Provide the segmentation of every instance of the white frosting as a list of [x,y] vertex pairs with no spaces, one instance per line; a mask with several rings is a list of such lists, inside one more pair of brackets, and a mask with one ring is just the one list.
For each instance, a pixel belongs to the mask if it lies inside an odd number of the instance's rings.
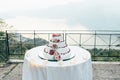
[[[71,57],[71,52],[67,53],[65,55],[61,55],[62,60],[67,59]],[[48,59],[54,60],[54,55],[50,55],[49,53],[44,53],[44,56]],[[65,49],[68,49],[67,51],[70,51],[68,50],[70,49],[67,48],[63,49],[58,49],[58,53],[59,51],[62,52],[60,51],[65,52],[66,52]]]
[[[64,55],[61,55],[62,60],[70,58],[72,53],[70,52]],[[47,59],[54,60],[54,55],[49,55],[48,53],[44,53],[44,55]]]
[[[66,54],[70,52],[70,49],[67,47],[63,48],[59,48],[55,50],[61,55]],[[49,54],[49,51],[54,49],[52,49],[52,48],[47,46],[45,49],[45,52]]]
[[59,47],[57,48],[62,48],[67,46],[68,45],[64,42],[55,43],[53,42],[49,42],[48,46],[52,47],[54,43],[55,44]]

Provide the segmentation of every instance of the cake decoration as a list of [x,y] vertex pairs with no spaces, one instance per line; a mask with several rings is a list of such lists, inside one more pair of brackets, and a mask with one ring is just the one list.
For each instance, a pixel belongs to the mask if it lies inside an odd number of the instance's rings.
[[57,44],[53,44],[52,48],[53,47],[54,48],[58,48]]
[[55,40],[52,41],[56,43],[60,42],[60,40],[59,39],[55,39]]
[[54,55],[54,50],[50,50],[49,53],[50,55]]
[[52,37],[56,37],[61,36],[61,34],[53,34]]
[[55,60],[59,60],[57,61],[61,60],[61,57],[58,52],[55,52],[54,56]]

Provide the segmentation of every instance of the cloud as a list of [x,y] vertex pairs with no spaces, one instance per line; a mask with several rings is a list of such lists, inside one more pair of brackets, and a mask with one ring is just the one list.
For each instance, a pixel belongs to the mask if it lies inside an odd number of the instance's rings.
[[9,24],[14,26],[14,28],[16,28],[18,30],[88,30],[88,28],[86,28],[86,27],[79,24],[73,25],[69,25],[66,21],[65,19],[43,19],[31,17],[27,17],[21,16],[22,17],[11,18],[13,19],[8,19],[5,21]]
[[0,0],[0,12],[14,11],[25,10],[33,9],[46,8],[58,5],[65,5],[70,3],[79,2],[82,0]]
[[[62,26],[62,23],[66,23],[63,25],[67,24],[67,25],[72,27],[73,26],[81,26],[81,25],[89,27],[90,29],[97,30],[101,30],[108,29],[115,30],[120,29],[120,22],[119,24],[120,18],[120,4],[119,6],[120,0],[86,0],[82,0],[84,2],[81,2],[81,0],[34,0],[23,0],[17,1],[11,0],[9,1],[3,0],[3,4],[1,1],[0,4],[0,14],[3,19],[12,18],[16,18],[16,16],[20,16],[35,17],[39,18],[41,21],[45,21],[44,22],[40,24],[36,23],[33,21],[35,25],[33,26],[42,26],[43,23],[48,23],[51,25],[54,23],[57,23]],[[2,12],[2,9],[7,11],[9,12]],[[61,27],[58,27],[58,29],[61,29]],[[27,27],[28,23],[27,25],[25,24]],[[48,24],[46,24],[47,27]],[[50,20],[49,22],[47,21]],[[9,6],[6,6],[7,5]],[[8,11],[9,10],[11,11]]]

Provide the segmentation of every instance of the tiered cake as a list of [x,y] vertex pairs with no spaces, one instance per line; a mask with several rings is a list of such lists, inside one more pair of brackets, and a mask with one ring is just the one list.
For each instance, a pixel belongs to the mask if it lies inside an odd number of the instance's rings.
[[63,34],[52,34],[52,38],[49,43],[44,49],[44,54],[45,58],[47,58],[49,60],[55,60],[60,61],[58,60],[63,60],[71,58],[71,55],[70,50],[63,38]]

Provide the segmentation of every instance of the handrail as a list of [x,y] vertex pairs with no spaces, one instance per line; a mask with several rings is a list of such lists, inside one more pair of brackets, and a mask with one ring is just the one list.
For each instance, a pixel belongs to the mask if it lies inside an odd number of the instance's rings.
[[[93,60],[101,60],[101,59],[103,57],[107,57],[103,59],[102,60],[108,60],[108,61],[112,59],[115,59],[112,57],[116,57],[116,59],[118,59],[118,61],[120,61],[120,59],[119,60],[118,58],[120,58],[120,49],[119,50],[120,44],[120,30],[17,30],[13,31],[9,30],[7,31],[6,31],[8,35],[7,37],[15,38],[16,38],[16,36],[11,36],[8,34],[14,33],[12,34],[18,33],[17,38],[19,38],[17,45],[16,43],[12,43],[9,47],[9,55],[24,55],[24,49],[27,49],[26,46],[31,45],[33,47],[37,46],[39,44],[36,41],[37,38],[42,38],[46,36],[46,40],[49,41],[50,39],[50,34],[55,33],[64,33],[65,35],[64,40],[69,43],[69,41],[70,41],[74,42],[70,45],[76,45],[84,48],[90,51],[92,56]],[[23,41],[23,38],[26,38],[22,36],[24,35],[32,35],[31,39],[29,39],[33,41],[31,42],[33,43],[27,44]],[[15,45],[19,46],[17,48],[21,47],[20,48],[20,51],[17,53],[14,54],[10,51],[12,51],[12,47],[17,46]],[[8,42],[10,42],[10,38],[8,40]],[[11,43],[7,43],[8,46]],[[109,58],[111,59],[106,59]],[[14,49],[16,49],[15,47]],[[114,51],[114,55],[113,53]],[[99,56],[100,58],[98,58]],[[18,44],[19,43],[21,44]]]

